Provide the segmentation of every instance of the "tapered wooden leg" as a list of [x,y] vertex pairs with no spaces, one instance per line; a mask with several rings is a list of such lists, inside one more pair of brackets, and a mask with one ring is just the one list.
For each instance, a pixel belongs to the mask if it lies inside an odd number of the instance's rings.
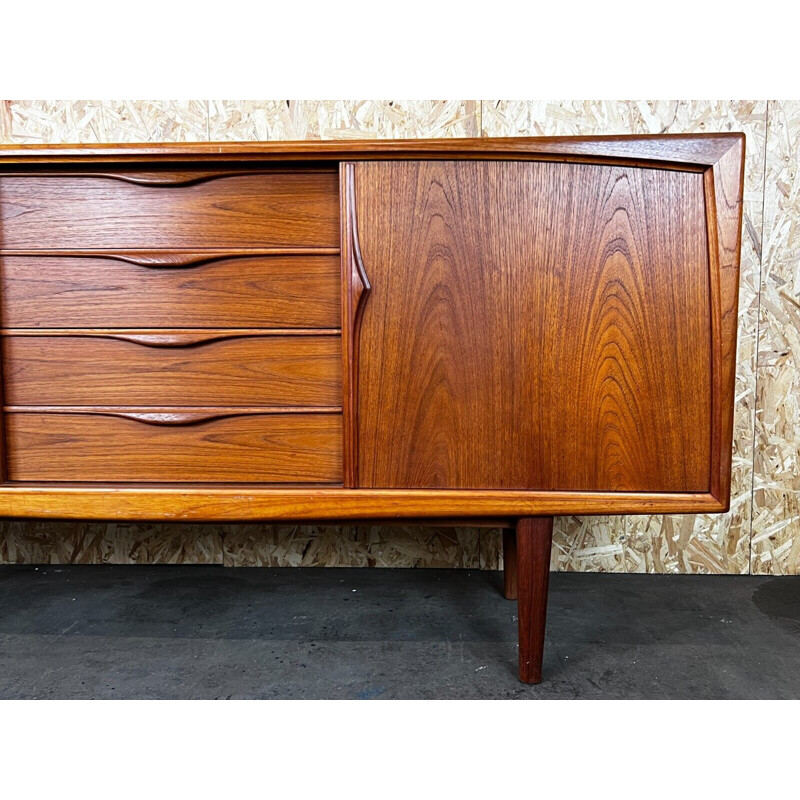
[[514,528],[507,528],[503,530],[503,553],[504,575],[504,595],[506,599],[513,600],[517,600],[517,565],[516,532]]
[[519,634],[519,672],[521,681],[534,684],[541,681],[547,605],[550,559],[553,525],[553,517],[530,517],[518,520],[516,531]]

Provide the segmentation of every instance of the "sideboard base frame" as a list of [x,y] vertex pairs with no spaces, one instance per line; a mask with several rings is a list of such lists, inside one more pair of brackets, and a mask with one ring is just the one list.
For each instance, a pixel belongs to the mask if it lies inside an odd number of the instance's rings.
[[387,520],[406,521],[410,519],[442,520],[451,519],[465,520],[475,518],[513,520],[529,516],[712,513],[728,511],[728,499],[711,493],[611,492],[510,490],[366,489],[336,487],[264,488],[252,485],[170,484],[75,484],[7,482],[0,486],[0,513],[1,517],[143,521],[222,521],[293,522]]

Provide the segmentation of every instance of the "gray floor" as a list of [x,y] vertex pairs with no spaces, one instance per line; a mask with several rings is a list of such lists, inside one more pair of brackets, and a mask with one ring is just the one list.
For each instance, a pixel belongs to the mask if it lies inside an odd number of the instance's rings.
[[500,574],[449,570],[313,569],[255,569],[211,567],[74,566],[70,567],[0,567],[0,698],[800,698],[800,578],[717,577],[560,574],[552,575],[544,683],[531,688],[516,680],[516,604],[500,597]]

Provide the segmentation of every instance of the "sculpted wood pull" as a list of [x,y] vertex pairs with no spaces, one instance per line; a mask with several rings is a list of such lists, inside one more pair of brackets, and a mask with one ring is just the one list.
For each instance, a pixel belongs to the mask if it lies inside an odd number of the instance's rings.
[[206,263],[226,257],[225,255],[187,252],[182,253],[149,252],[135,253],[123,253],[107,254],[106,257],[144,267],[151,268],[186,268]]
[[162,186],[185,186],[210,181],[218,178],[251,175],[260,173],[251,171],[240,172],[230,171],[151,171],[91,173],[86,177],[98,177],[121,181],[138,185],[155,187]]
[[372,288],[363,261],[358,234],[355,195],[355,164],[348,163],[341,166],[343,233],[342,237],[344,310],[342,329],[343,344],[344,444],[344,486],[353,487],[358,486],[357,452],[357,400],[358,346],[359,334],[365,303]]
[[348,207],[348,230],[350,242],[351,295],[353,307],[353,329],[357,329],[363,309],[363,303],[371,290],[371,286],[363,262],[358,234],[356,209],[355,204],[355,192],[354,165],[348,163],[347,167],[348,175],[347,185]]
[[239,415],[235,413],[227,413],[211,411],[148,412],[122,411],[99,411],[100,415],[121,417],[152,425],[169,426],[187,425],[221,419]]
[[53,413],[73,415],[100,416],[124,418],[151,425],[170,426],[187,425],[237,416],[252,415],[264,410],[240,409],[200,409],[160,410],[144,410],[104,407],[49,407],[26,407],[8,406],[4,409],[6,413]]
[[137,333],[112,333],[98,334],[98,338],[106,338],[126,341],[147,347],[162,348],[177,348],[199,346],[227,339],[252,337],[260,334],[256,333],[244,332],[239,333],[227,332],[212,333],[200,331],[188,331],[184,332],[165,332],[141,334]]
[[191,251],[173,250],[83,250],[79,249],[67,250],[50,249],[44,250],[6,249],[1,252],[7,256],[21,256],[35,258],[88,258],[116,260],[148,268],[159,269],[188,268],[213,262],[239,258],[252,258],[274,256],[316,256],[339,255],[340,251],[339,247],[317,247],[279,246],[260,248],[233,248],[222,250]]
[[[91,172],[74,171],[69,174],[74,177],[89,178],[101,178],[120,181],[141,186],[156,187],[174,187],[187,186],[230,177],[241,177],[265,174],[265,170],[225,170],[154,170],[115,171],[107,172],[103,171]],[[41,171],[37,174],[42,177],[60,177],[65,173],[59,172]]]
[[339,328],[280,328],[258,329],[202,329],[180,330],[124,329],[52,329],[42,328],[34,329],[0,328],[0,336],[34,339],[51,337],[74,338],[95,338],[119,340],[151,347],[187,347],[227,340],[247,338],[326,337],[338,337],[341,332]]
[[3,412],[11,414],[60,414],[115,417],[128,419],[150,425],[169,426],[188,425],[235,417],[259,415],[297,414],[301,415],[341,413],[341,407],[251,407],[221,408],[217,407],[195,408],[156,409],[143,407],[132,408],[93,406],[5,406]]
[[[136,185],[151,187],[174,187],[189,186],[223,178],[240,177],[250,177],[256,175],[269,175],[271,171],[258,169],[246,170],[200,170],[130,171],[100,172],[71,172],[72,177],[101,178],[120,181]],[[58,177],[64,174],[59,172],[43,172],[37,173],[43,177]]]

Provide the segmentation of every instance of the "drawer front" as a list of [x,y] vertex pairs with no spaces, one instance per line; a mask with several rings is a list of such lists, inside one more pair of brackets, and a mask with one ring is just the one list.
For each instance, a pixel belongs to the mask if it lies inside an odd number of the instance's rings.
[[[78,175],[50,176],[23,175],[0,177],[0,237],[4,249],[133,248],[275,247],[308,246],[335,247],[339,244],[338,175],[333,171],[311,172],[276,172],[207,178],[205,173],[182,173],[176,177],[166,173],[143,176],[109,177]],[[144,185],[130,180],[145,180]]]
[[340,415],[316,414],[252,414],[202,420],[191,424],[161,425],[123,417],[95,413],[9,413],[5,415],[8,478],[12,481],[105,482],[341,483],[342,478],[342,432]]
[[328,407],[341,405],[341,346],[339,336],[231,336],[230,332],[210,332],[128,333],[79,336],[12,335],[3,337],[2,348],[5,401],[8,405],[213,406],[287,406]]
[[176,267],[163,266],[149,267],[114,258],[39,256],[0,256],[0,310],[3,327],[33,328],[82,327],[284,327],[333,328],[340,326],[341,272],[338,256],[260,256],[218,259]]

